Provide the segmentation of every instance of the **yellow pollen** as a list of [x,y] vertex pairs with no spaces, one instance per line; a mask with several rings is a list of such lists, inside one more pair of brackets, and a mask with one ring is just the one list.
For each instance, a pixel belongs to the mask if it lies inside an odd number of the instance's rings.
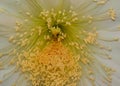
[[61,44],[63,43],[57,42],[53,42],[53,43],[49,45],[41,52],[40,52],[38,48],[38,52],[31,52],[29,53],[25,52],[24,57],[28,59],[24,60],[21,59],[20,62],[18,62],[21,67],[21,71],[24,73],[25,73],[29,72],[29,76],[27,78],[31,81],[33,86],[43,85],[46,86],[54,86],[52,85],[59,86],[77,86],[78,80],[80,79],[81,73],[81,68],[78,63],[77,60],[75,60],[74,56]]
[[109,9],[109,15],[114,22],[116,18],[116,13],[114,9],[110,8],[112,9]]
[[88,35],[84,40],[85,43],[88,44],[95,44],[97,35],[96,31],[95,33],[88,33]]
[[9,39],[10,43],[11,42],[14,40],[14,36],[10,36]]

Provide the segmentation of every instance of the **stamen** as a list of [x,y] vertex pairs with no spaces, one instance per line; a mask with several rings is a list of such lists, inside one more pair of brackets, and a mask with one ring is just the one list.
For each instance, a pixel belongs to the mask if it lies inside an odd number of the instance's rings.
[[[99,63],[98,58],[110,59],[112,58],[110,54],[109,54],[112,49],[110,47],[106,47],[103,45],[99,44],[99,41],[110,42],[119,41],[119,38],[108,39],[101,37],[100,39],[97,30],[99,30],[99,23],[97,23],[111,18],[114,22],[116,19],[116,14],[114,10],[112,8],[107,11],[108,15],[101,14],[95,13],[94,15],[94,9],[96,10],[107,2],[109,0],[93,0],[95,4],[91,5],[92,7],[85,9],[92,3],[87,2],[88,4],[84,3],[79,5],[81,6],[80,7],[76,9],[77,8],[69,7],[68,9],[69,3],[61,8],[60,8],[62,5],[57,8],[47,9],[43,9],[42,5],[36,4],[40,3],[35,0],[26,0],[26,5],[27,3],[29,4],[24,7],[33,5],[32,10],[31,7],[29,11],[25,8],[20,10],[24,10],[18,15],[21,15],[20,20],[15,22],[16,24],[12,32],[14,32],[14,33],[7,36],[8,39],[11,44],[10,49],[8,47],[8,51],[0,53],[0,63],[0,69],[7,65],[8,66],[17,66],[14,71],[11,72],[7,74],[4,75],[6,76],[11,75],[17,71],[18,70],[21,72],[20,77],[23,73],[25,79],[29,82],[28,86],[32,85],[33,86],[76,86],[85,79],[91,82],[91,85],[95,86],[97,80],[103,78],[101,77],[106,77],[104,79],[107,84],[110,84],[112,80],[111,77],[112,72],[113,74],[113,69],[109,69],[111,68],[104,66],[100,61]],[[97,79],[97,74],[99,74],[100,78]],[[4,35],[4,33],[2,33],[4,30],[0,30],[1,31],[2,35]],[[17,86],[17,82],[16,82],[13,86]],[[10,33],[6,28],[5,32],[6,30],[9,34]],[[94,56],[98,55],[97,58]],[[61,4],[65,1],[63,0]],[[97,7],[93,7],[95,5]],[[17,80],[21,80],[21,78]],[[82,86],[82,82],[80,85]],[[1,8],[0,11],[1,13]],[[108,53],[105,52],[110,52]],[[1,80],[0,83],[2,82]]]
[[[40,85],[40,82],[44,81],[45,82],[44,84],[49,86],[50,84],[50,83],[63,86],[67,84],[64,84],[69,81],[69,80],[71,76],[72,78],[73,76],[74,82],[70,81],[70,82],[76,86],[75,84],[79,79],[81,75],[81,69],[79,69],[78,65],[75,61],[71,54],[69,53],[67,49],[65,49],[63,45],[59,42],[55,42],[53,43],[47,47],[40,53],[38,49],[38,52],[34,53],[29,53],[33,55],[28,56],[30,55],[26,52],[23,53],[25,53],[24,56],[30,59],[28,60],[20,60],[23,62],[19,62],[19,65],[21,65],[21,70],[23,73],[28,72],[33,73],[28,76],[28,78],[31,82],[32,81],[33,86]],[[42,80],[36,77],[39,76],[43,77]],[[66,73],[68,73],[70,74],[66,76]],[[53,82],[50,81],[52,80]],[[67,70],[66,68],[67,66]],[[42,76],[41,74],[42,72]],[[35,63],[32,63],[33,62]],[[44,75],[46,76],[43,76]]]
[[116,19],[116,14],[115,10],[111,8],[110,10],[109,8],[109,15],[114,22]]

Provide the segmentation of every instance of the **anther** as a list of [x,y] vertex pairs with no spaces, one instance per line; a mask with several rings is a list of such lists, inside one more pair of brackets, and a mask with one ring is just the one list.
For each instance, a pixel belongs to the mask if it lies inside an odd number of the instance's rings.
[[115,13],[114,9],[110,8],[112,9],[109,9],[109,15],[114,22],[116,18],[116,11]]

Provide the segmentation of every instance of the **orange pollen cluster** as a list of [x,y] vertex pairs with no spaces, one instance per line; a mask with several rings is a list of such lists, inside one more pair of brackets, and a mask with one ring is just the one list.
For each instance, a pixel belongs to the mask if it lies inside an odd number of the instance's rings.
[[77,61],[74,57],[62,44],[63,43],[57,42],[53,42],[53,43],[49,45],[41,52],[40,53],[38,49],[36,53],[36,51],[31,53],[25,52],[24,53],[24,61],[23,58],[19,59],[19,62],[18,62],[21,68],[21,71],[26,74],[27,74],[27,79],[31,81],[33,86],[77,86],[77,84],[80,79],[81,73],[81,68]]

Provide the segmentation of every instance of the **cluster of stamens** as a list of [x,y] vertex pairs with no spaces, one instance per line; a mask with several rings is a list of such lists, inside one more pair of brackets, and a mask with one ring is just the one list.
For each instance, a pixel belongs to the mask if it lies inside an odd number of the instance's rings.
[[64,31],[63,28],[65,26],[71,26],[71,24],[73,24],[78,20],[77,15],[77,13],[71,9],[71,10],[68,11],[64,10],[56,11],[53,9],[49,10],[45,10],[41,12],[39,17],[43,19],[46,23],[47,24],[47,28],[48,28],[50,33],[52,34],[55,39],[56,37],[58,41],[62,40],[66,37],[66,33],[62,32]]
[[[111,60],[111,56],[109,54],[98,52],[104,50],[109,52],[112,50],[110,47],[106,47],[99,43],[98,40],[103,41],[111,42],[116,41],[118,41],[118,38],[110,39],[107,40],[99,37],[96,26],[94,26],[96,22],[95,21],[110,19],[114,21],[116,20],[116,14],[114,9],[109,9],[106,14],[100,15],[102,14],[93,15],[89,14],[89,13],[84,15],[84,11],[82,9],[80,12],[77,10],[74,11],[72,8],[68,9],[64,9],[60,10],[51,8],[50,10],[41,10],[37,15],[33,13],[27,12],[22,14],[24,20],[16,21],[15,32],[14,36],[12,33],[9,38],[9,42],[13,44],[14,47],[6,53],[0,53],[0,58],[5,56],[7,55],[13,57],[14,58],[10,58],[9,64],[11,65],[16,64],[19,71],[20,69],[21,73],[23,73],[32,86],[77,86],[79,81],[84,78],[84,77],[90,81],[93,86],[95,86],[96,76],[100,76],[99,77],[104,80],[102,81],[108,84],[112,82],[111,76],[114,71],[113,69],[106,66],[99,62],[97,58],[95,58],[95,55],[99,55],[102,56],[98,58],[100,58],[104,57]],[[96,4],[100,6],[105,4],[108,0],[93,0],[95,4],[96,6]],[[4,64],[8,63],[7,62],[7,61],[3,59],[4,63],[0,63],[0,69],[2,69]],[[0,8],[0,12],[4,11]],[[101,73],[99,74],[95,73],[97,72]],[[0,79],[0,83],[2,82]],[[102,78],[100,77],[103,76]]]
[[77,86],[77,82],[80,80],[81,72],[81,68],[74,58],[72,54],[60,43],[58,42],[56,42],[51,44],[42,51],[44,52],[40,52],[40,51],[41,50],[37,49],[31,53],[32,52],[24,52],[23,56],[21,53],[21,57],[18,62],[18,63],[21,68],[21,72],[29,74],[25,77],[29,80],[32,81],[32,85],[35,86],[57,86]]

